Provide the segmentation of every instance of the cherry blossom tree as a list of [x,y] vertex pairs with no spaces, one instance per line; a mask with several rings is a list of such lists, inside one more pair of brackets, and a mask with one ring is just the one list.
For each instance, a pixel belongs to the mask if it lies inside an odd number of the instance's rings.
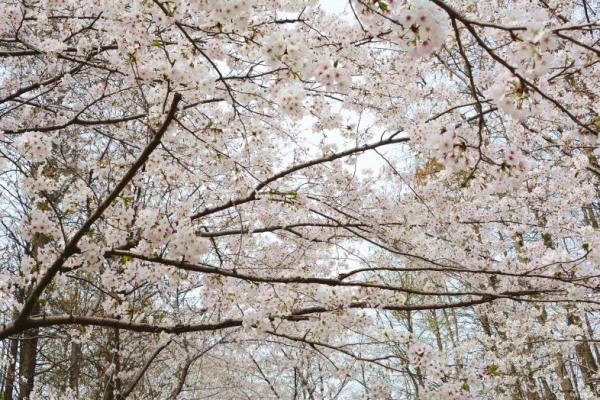
[[0,294],[2,399],[200,399],[466,399],[557,400],[593,399],[600,395],[599,349],[600,259],[600,99],[599,3],[594,0],[337,0],[136,0],[118,3],[112,0],[0,0]]

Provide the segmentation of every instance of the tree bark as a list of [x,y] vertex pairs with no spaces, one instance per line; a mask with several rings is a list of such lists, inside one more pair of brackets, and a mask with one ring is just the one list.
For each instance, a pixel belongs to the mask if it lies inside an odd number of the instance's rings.
[[113,328],[112,349],[109,345],[109,352],[107,358],[111,365],[115,365],[112,371],[106,378],[104,386],[103,400],[115,400],[115,392],[119,394],[120,386],[120,382],[117,375],[120,373],[120,360],[119,356],[120,338],[119,328]]
[[557,395],[553,392],[546,379],[542,377],[541,379],[541,383],[543,390],[543,396],[544,400],[558,400],[558,399]]
[[[20,344],[20,357],[19,380],[19,394],[18,399],[23,400],[28,399],[33,390],[35,381],[35,373],[37,361],[38,344],[39,328],[33,328],[26,333]],[[32,311],[33,316],[40,313],[40,307],[37,302]]]
[[19,342],[15,339],[11,340],[9,353],[10,361],[6,371],[4,387],[3,394],[3,399],[9,400],[13,398],[14,385],[16,369],[16,364],[18,353]]
[[560,354],[556,354],[556,362],[555,372],[557,373],[564,398],[566,400],[576,400],[575,393],[568,371],[565,366],[564,361]]
[[[596,386],[594,380],[594,375],[598,373],[598,366],[595,359],[589,344],[587,341],[580,341],[575,347],[576,356],[579,362],[580,369],[584,383],[587,386],[596,394]],[[581,318],[574,314],[568,314],[569,324],[576,325],[583,329]]]
[[530,369],[527,375],[526,387],[527,399],[528,400],[540,400],[540,397],[536,389],[536,386],[535,381],[533,378],[533,374]]
[[69,386],[78,397],[79,395],[79,378],[81,367],[81,344],[77,342],[72,342],[71,345],[70,359],[69,376]]

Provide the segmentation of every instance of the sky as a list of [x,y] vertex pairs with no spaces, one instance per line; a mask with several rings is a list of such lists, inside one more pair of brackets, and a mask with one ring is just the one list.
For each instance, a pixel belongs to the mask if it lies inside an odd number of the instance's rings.
[[320,0],[321,4],[328,10],[332,12],[337,13],[343,12],[344,8],[348,5],[348,1],[346,0]]

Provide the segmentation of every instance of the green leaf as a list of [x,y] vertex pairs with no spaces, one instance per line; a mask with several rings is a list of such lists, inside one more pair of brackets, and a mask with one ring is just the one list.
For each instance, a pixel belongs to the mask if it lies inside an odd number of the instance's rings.
[[499,366],[495,364],[491,364],[486,367],[486,372],[491,375],[498,376],[500,375],[499,368]]
[[50,206],[49,206],[48,202],[40,202],[38,203],[37,204],[37,208],[42,211],[48,211],[50,210]]
[[121,256],[120,258],[120,262],[121,264],[125,264],[131,261],[132,259],[132,257],[130,256]]
[[128,207],[131,202],[133,199],[133,197],[129,196],[120,196],[120,198],[123,203],[125,207]]
[[582,247],[585,251],[589,251],[590,247],[589,243],[584,243],[583,242]]
[[162,46],[162,42],[158,39],[154,39],[153,41],[152,39],[151,46],[154,47],[160,47]]

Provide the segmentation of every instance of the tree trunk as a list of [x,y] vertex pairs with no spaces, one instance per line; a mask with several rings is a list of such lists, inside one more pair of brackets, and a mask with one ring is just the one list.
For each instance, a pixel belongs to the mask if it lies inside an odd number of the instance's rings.
[[[20,348],[19,388],[19,394],[18,399],[21,400],[28,399],[34,388],[35,377],[35,373],[37,361],[38,344],[39,328],[33,328],[25,333],[24,337],[21,341]],[[32,310],[32,315],[38,315],[40,312],[40,306],[36,303]]]
[[118,378],[120,371],[120,361],[119,354],[120,340],[120,336],[119,329],[115,328],[113,332],[112,348],[109,344],[109,352],[107,358],[110,364],[114,365],[111,375],[110,373],[106,378],[104,387],[105,387],[103,398],[103,400],[115,400],[115,392],[119,394],[120,388],[120,382]]
[[567,368],[571,377],[571,384],[573,385],[574,389],[575,396],[574,397],[579,400],[581,396],[578,385],[578,380],[573,363],[570,359]]
[[541,385],[543,389],[543,399],[546,400],[558,400],[558,399],[557,395],[553,392],[548,383],[546,379],[542,377],[540,380],[541,380]]
[[600,352],[598,348],[597,344],[595,340],[594,331],[589,320],[587,313],[584,316],[589,337],[590,340],[593,344],[592,345],[594,349],[594,352],[596,360],[600,361]]
[[584,341],[577,344],[575,348],[577,357],[578,358],[581,372],[584,382],[595,394],[596,392],[596,387],[595,383],[594,376],[598,371],[598,367],[596,363],[591,350],[588,342]]
[[6,371],[4,387],[3,394],[3,399],[8,400],[13,398],[14,385],[16,369],[16,364],[18,353],[18,348],[19,344],[18,340],[15,339],[11,341],[9,353],[10,360]]
[[436,342],[439,352],[443,351],[443,346],[440,328],[439,322],[437,318],[437,315],[436,310],[431,310],[431,325],[436,338]]
[[535,381],[533,378],[533,374],[530,370],[527,375],[526,387],[527,399],[528,400],[540,400],[540,397],[536,390],[536,386]]
[[[598,371],[598,366],[595,359],[589,344],[587,341],[581,341],[575,347],[576,355],[579,362],[581,372],[584,383],[595,393],[596,386],[594,380],[594,376]],[[569,314],[568,319],[569,324],[576,325],[583,329],[581,318],[574,314]]]
[[81,366],[81,343],[72,342],[71,345],[70,361],[69,374],[69,386],[79,398],[79,378]]
[[565,400],[575,400],[576,398],[574,389],[568,372],[565,366],[564,361],[558,353],[556,356],[557,363],[556,364],[555,370],[559,378],[559,382],[562,390],[563,395]]

